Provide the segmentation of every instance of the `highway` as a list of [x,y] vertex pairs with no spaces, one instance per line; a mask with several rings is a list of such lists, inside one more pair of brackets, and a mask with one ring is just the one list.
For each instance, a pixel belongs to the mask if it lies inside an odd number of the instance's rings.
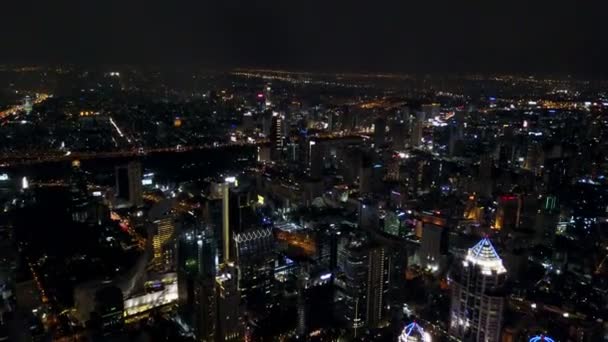
[[30,154],[8,155],[0,156],[0,166],[6,167],[24,165],[33,165],[43,163],[79,160],[122,158],[141,156],[160,153],[181,153],[193,151],[198,151],[220,149],[232,147],[257,146],[268,142],[263,140],[251,143],[245,142],[236,142],[212,144],[192,146],[181,146],[160,148],[144,149],[134,149],[117,151],[95,152],[75,152],[59,154],[54,153],[42,154]]

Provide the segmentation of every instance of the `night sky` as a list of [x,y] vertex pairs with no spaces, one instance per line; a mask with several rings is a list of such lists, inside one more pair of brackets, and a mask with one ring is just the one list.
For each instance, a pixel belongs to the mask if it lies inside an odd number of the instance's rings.
[[263,67],[331,71],[476,72],[510,72],[575,73],[608,77],[608,27],[604,21],[608,8],[606,1],[544,0],[509,1],[503,0],[357,1],[308,1],[292,0],[270,1],[259,0],[239,1],[231,0],[213,1],[55,0],[23,1],[3,1],[0,7],[3,21],[0,31],[0,62],[21,63],[136,64],[198,65],[220,67]]

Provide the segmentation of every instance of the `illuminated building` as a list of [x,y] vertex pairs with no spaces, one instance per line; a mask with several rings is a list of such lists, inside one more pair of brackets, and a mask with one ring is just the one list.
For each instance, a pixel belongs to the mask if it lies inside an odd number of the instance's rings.
[[277,112],[273,112],[272,115],[270,133],[270,140],[272,148],[272,160],[279,160],[282,156],[284,144],[284,139],[283,124],[284,126],[283,118],[281,114]]
[[80,162],[75,160],[72,164],[72,173],[69,182],[69,189],[71,206],[70,211],[73,221],[78,222],[84,222],[87,220],[89,212],[89,197],[86,178],[84,173],[80,168]]
[[506,279],[506,270],[501,259],[488,238],[483,238],[480,242],[468,250],[465,258],[461,263],[457,263],[451,274],[451,303],[449,332],[453,336],[460,339],[470,338],[476,341],[487,342],[496,342],[500,340],[505,302],[505,296],[503,287]]
[[363,327],[377,328],[384,316],[384,306],[388,289],[388,268],[389,262],[383,247],[371,245],[366,236],[362,235],[352,235],[346,247],[346,258],[344,266],[344,272],[346,280],[345,297],[346,310],[345,317],[354,337],[357,337]]
[[539,336],[535,336],[531,338],[530,338],[529,342],[555,342],[554,339],[551,338],[547,336],[541,335],[537,335]]
[[173,123],[174,127],[177,128],[181,127],[183,123],[181,118],[179,117],[175,117]]
[[410,140],[410,145],[413,147],[418,147],[422,144],[423,130],[423,121],[419,119],[416,119],[413,125]]
[[180,316],[184,322],[193,328],[198,341],[214,341],[216,315],[214,282],[216,273],[217,249],[212,229],[199,226],[181,233],[178,240],[177,257],[178,308]]
[[423,225],[421,242],[419,252],[420,261],[423,266],[433,271],[438,271],[442,257],[447,251],[447,229],[443,226],[430,223],[424,223]]
[[314,140],[309,140],[308,157],[308,166],[310,178],[311,177],[316,179],[321,177],[323,168],[322,152],[322,148],[319,142]]
[[28,95],[27,95],[24,100],[23,108],[27,116],[28,115],[31,113],[31,112],[33,108],[33,103],[31,97]]
[[275,259],[274,250],[274,237],[271,229],[257,229],[235,234],[234,237],[236,256],[236,262],[239,268],[239,288],[241,292],[241,300],[246,304],[248,309],[263,313],[272,308],[274,302],[271,297],[273,293],[274,263]]
[[126,165],[116,167],[116,193],[119,206],[125,204],[132,206],[139,207],[143,206],[142,187],[142,177],[141,164],[137,162],[131,162]]
[[225,262],[221,267],[216,277],[217,317],[216,328],[217,340],[222,341],[242,341],[243,335],[243,328],[240,319],[240,295],[238,285],[238,272],[236,266],[231,262]]
[[406,126],[402,120],[395,120],[390,123],[389,132],[391,137],[392,145],[393,149],[402,150],[405,146],[405,138]]
[[238,285],[238,271],[237,267],[232,260],[230,252],[230,235],[231,231],[229,209],[230,202],[229,199],[230,191],[229,193],[230,186],[237,186],[238,183],[235,177],[226,177],[225,181],[220,188],[222,195],[222,237],[223,261],[215,278],[215,285],[217,302],[216,339],[220,341],[242,341],[244,332],[240,319],[240,291]]
[[521,212],[522,210],[522,201],[520,196],[515,194],[507,194],[499,197],[494,226],[495,229],[500,230],[507,234],[515,229],[519,228]]
[[412,322],[404,327],[402,332],[398,338],[398,342],[431,342],[431,338],[429,334],[418,324],[416,322]]
[[174,248],[173,243],[175,231],[175,224],[173,215],[167,212],[166,216],[154,222],[155,226],[155,233],[153,237],[153,255],[156,266],[162,269],[168,270],[172,268],[174,260]]

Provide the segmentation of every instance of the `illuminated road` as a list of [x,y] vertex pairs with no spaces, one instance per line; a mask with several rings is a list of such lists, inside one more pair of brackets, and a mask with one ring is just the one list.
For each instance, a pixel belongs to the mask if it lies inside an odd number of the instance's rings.
[[[33,154],[25,153],[0,155],[0,166],[6,166],[29,165],[52,162],[72,161],[76,159],[81,160],[112,158],[120,158],[133,157],[161,153],[182,153],[196,151],[214,150],[235,147],[258,146],[267,144],[269,140],[260,140],[253,142],[234,142],[187,146],[181,146],[145,149],[142,148],[116,151],[98,152],[72,152],[68,154],[47,153]],[[361,138],[366,137],[360,134],[349,134],[324,133],[313,136],[314,138],[326,141],[333,140],[340,140],[352,138]]]
[[159,148],[140,150],[135,149],[129,150],[101,152],[73,152],[69,154],[40,154],[36,155],[32,154],[28,154],[15,156],[0,156],[0,165],[5,166],[28,165],[51,162],[71,161],[75,159],[82,160],[95,159],[132,157],[160,153],[182,153],[192,151],[212,150],[233,147],[256,146],[266,143],[266,141],[252,142],[254,143],[242,142],[235,142],[219,144],[212,144],[193,146],[186,146]]
[[[3,111],[0,111],[0,120],[4,120],[9,118],[14,115],[25,110],[25,106],[23,105],[16,105],[14,106],[9,108]],[[45,100],[49,98],[49,94],[38,94],[34,100],[32,102],[33,105],[39,104],[45,101]]]

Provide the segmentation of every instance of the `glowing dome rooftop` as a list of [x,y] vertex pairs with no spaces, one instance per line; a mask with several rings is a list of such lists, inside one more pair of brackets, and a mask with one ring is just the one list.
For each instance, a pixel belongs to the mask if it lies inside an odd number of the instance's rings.
[[539,335],[534,337],[533,337],[528,341],[531,342],[556,342],[551,338],[543,335]]
[[492,244],[488,238],[483,238],[481,241],[471,248],[468,251],[465,261],[481,267],[483,272],[490,275],[492,272],[501,273],[507,272],[501,259]]
[[398,342],[431,342],[431,338],[429,334],[423,330],[423,328],[415,322],[412,322],[405,327],[399,337]]

